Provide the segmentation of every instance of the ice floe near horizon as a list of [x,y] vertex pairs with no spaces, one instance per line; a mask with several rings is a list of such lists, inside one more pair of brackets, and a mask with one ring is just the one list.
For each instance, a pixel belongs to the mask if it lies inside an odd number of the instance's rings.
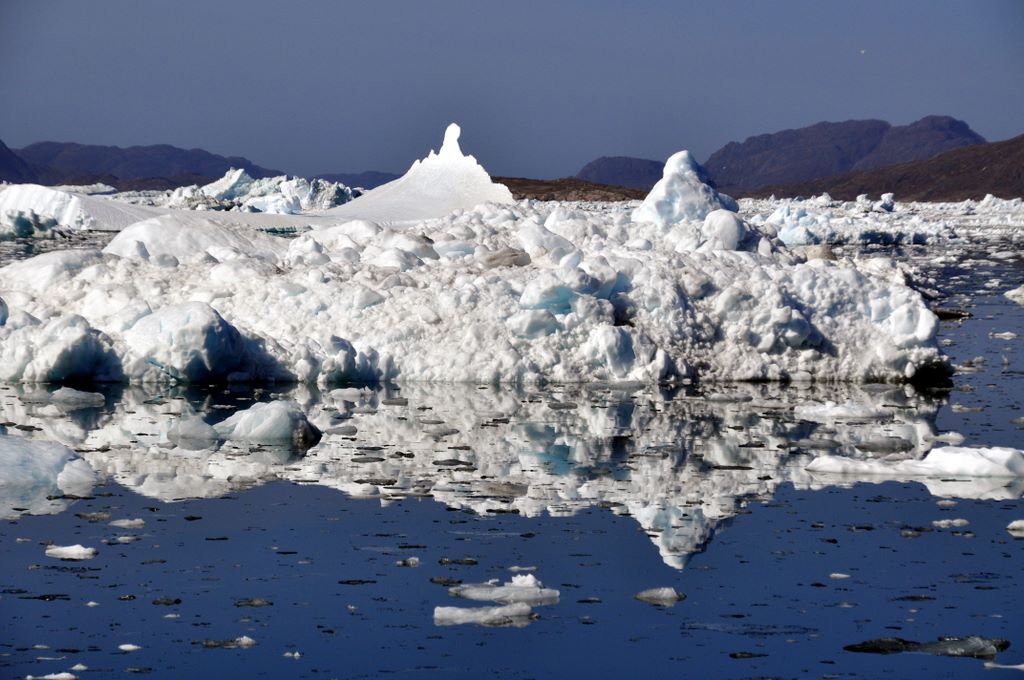
[[[2,380],[9,382],[125,381],[135,383],[298,382],[326,387],[350,382],[413,381],[496,383],[714,381],[904,381],[945,366],[935,339],[937,320],[900,270],[884,259],[803,260],[779,242],[771,225],[757,226],[718,206],[728,203],[700,181],[698,167],[685,151],[672,157],[657,191],[640,207],[610,204],[507,203],[475,160],[458,150],[458,129],[450,127],[444,145],[364,205],[437,207],[466,199],[473,207],[397,226],[347,217],[335,211],[301,216],[186,211],[150,218],[123,229],[103,250],[50,252],[0,269],[0,295],[9,311],[0,329]],[[242,227],[250,217],[294,225],[301,219],[310,230],[291,240]],[[373,191],[342,208],[373,197]]]

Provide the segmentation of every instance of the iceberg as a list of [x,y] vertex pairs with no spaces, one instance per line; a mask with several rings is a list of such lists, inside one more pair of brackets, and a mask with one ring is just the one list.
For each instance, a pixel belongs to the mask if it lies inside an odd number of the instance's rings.
[[365,219],[380,223],[406,222],[442,217],[457,210],[467,210],[483,203],[510,204],[514,202],[511,192],[503,185],[494,182],[473,156],[463,154],[458,142],[462,128],[453,122],[446,128],[442,145],[438,152],[431,151],[427,157],[416,161],[402,177],[367,192],[350,203],[327,211],[327,215],[352,219]]
[[135,222],[161,214],[158,209],[142,206],[132,205],[106,197],[81,194],[33,184],[10,185],[0,190],[0,239],[31,236],[40,237],[53,236],[57,230],[119,230]]
[[[744,219],[727,208],[731,202],[701,181],[699,168],[685,151],[671,157],[662,180],[643,204],[513,202],[506,188],[493,183],[474,158],[462,154],[454,124],[439,151],[416,163],[405,176],[344,205],[318,214],[278,215],[239,212],[173,211],[128,225],[100,252],[71,250],[45,254],[0,268],[0,295],[7,307],[7,321],[0,326],[1,380],[12,382],[298,382],[328,388],[351,382],[411,381],[501,383],[796,381],[897,382],[934,379],[949,369],[936,341],[937,321],[903,271],[883,259],[807,259],[787,248],[772,225]],[[258,183],[235,172],[210,191],[213,196],[251,196]],[[262,232],[277,228],[303,232],[293,239]]]

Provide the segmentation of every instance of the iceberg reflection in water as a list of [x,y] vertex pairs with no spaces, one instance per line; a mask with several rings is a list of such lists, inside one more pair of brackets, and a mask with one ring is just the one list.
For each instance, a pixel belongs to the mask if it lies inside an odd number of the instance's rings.
[[[360,498],[379,498],[381,503],[409,497],[429,497],[450,507],[485,514],[513,512],[526,517],[570,515],[597,506],[637,520],[668,565],[682,569],[689,555],[702,550],[720,523],[738,514],[750,500],[768,501],[782,483],[810,489],[853,482],[856,478],[810,473],[805,468],[820,455],[891,462],[923,459],[938,441],[935,421],[940,403],[903,385],[791,386],[740,384],[697,390],[584,386],[552,388],[503,388],[466,385],[407,384],[399,388],[345,388],[319,394],[302,386],[283,393],[179,390],[153,394],[130,388],[105,396],[15,387],[0,387],[0,417],[7,424],[0,445],[5,468],[0,509],[3,517],[62,511],[96,484],[111,480],[139,494],[167,502],[193,498],[213,498],[275,480],[323,485]],[[971,498],[1017,498],[1022,492],[1019,479],[992,478],[962,481],[924,480],[932,494]],[[57,450],[44,466],[31,447]],[[236,425],[258,419],[262,431]],[[261,417],[248,418],[235,414],[247,409]],[[267,413],[282,414],[272,428]]]

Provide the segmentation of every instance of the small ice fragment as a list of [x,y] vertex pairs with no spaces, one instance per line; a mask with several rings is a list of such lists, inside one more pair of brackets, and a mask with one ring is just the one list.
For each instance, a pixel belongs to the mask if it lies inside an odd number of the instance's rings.
[[509,567],[509,571],[514,573],[525,572],[531,572],[536,571],[537,567],[535,566],[522,566],[514,565]]
[[943,499],[936,502],[936,506],[944,508],[949,508],[954,507],[958,505],[958,501],[950,499]]
[[137,529],[145,526],[145,521],[139,517],[134,519],[120,519],[111,521],[109,525],[116,528],[129,529]]
[[932,524],[935,528],[943,529],[967,526],[969,521],[960,517],[955,519],[946,519],[933,521]]
[[634,595],[635,599],[654,605],[666,607],[670,607],[686,598],[685,594],[678,591],[671,587],[658,587],[644,590]]
[[90,607],[94,607],[99,606],[99,603],[94,601],[88,601],[85,605],[85,606]]
[[1007,527],[1007,531],[1016,537],[1024,538],[1024,519],[1019,519],[1011,522]]
[[79,544],[68,546],[48,546],[45,551],[45,556],[63,560],[81,560],[92,559],[97,553],[96,548],[86,547]]
[[990,338],[1000,339],[1005,340],[1012,340],[1017,338],[1018,334],[1014,332],[1009,331],[1005,332],[994,332],[989,334]]
[[141,646],[130,643],[119,644],[118,649],[121,651],[128,652],[132,652],[141,649]]
[[81,672],[89,669],[85,664],[81,663],[77,663],[69,669],[72,671]]
[[249,648],[255,646],[256,642],[253,638],[243,635],[243,636],[236,638],[234,642],[238,648]]
[[407,558],[401,559],[396,561],[396,565],[402,567],[417,567],[420,563],[420,558],[413,556]]
[[842,580],[850,578],[850,575],[848,574],[837,572],[829,574],[829,578],[835,580]]
[[527,625],[532,611],[530,605],[520,602],[511,604],[492,607],[435,607],[434,614],[434,624],[438,626],[447,625],[459,625],[469,623],[488,626],[512,626],[519,627]]
[[285,657],[294,659],[298,659],[303,655],[298,651],[293,651],[289,652],[285,652],[283,655]]
[[52,673],[41,676],[26,675],[26,680],[77,680],[77,676],[69,672],[61,672],[57,673]]

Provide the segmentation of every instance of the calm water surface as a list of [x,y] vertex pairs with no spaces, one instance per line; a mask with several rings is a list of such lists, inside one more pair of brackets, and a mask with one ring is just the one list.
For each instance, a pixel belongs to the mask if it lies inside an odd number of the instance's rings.
[[[844,651],[844,646],[886,636],[931,643],[941,636],[980,636],[1010,641],[994,661],[1003,665],[1024,664],[1022,565],[1024,548],[1004,527],[1024,515],[1021,484],[1001,480],[856,481],[810,474],[803,468],[822,452],[870,458],[894,452],[924,455],[943,432],[960,432],[968,445],[1024,447],[1024,431],[1011,420],[1024,415],[1024,338],[994,339],[990,333],[1024,332],[1024,310],[1001,295],[1024,279],[1022,260],[962,248],[952,264],[932,262],[939,250],[922,248],[899,253],[947,308],[968,310],[971,318],[942,323],[941,336],[959,369],[950,392],[924,393],[897,386],[792,387],[741,385],[668,390],[600,386],[540,389],[416,385],[319,393],[302,388],[273,392],[114,389],[101,406],[71,409],[40,389],[0,388],[0,418],[12,436],[61,441],[76,450],[99,475],[88,496],[62,497],[58,488],[19,487],[1,498],[0,676],[16,678],[71,670],[83,678],[143,673],[159,678],[200,677],[812,677],[915,678],[1016,677],[1020,670],[986,669],[984,660],[913,653],[882,655]],[[225,444],[214,450],[168,440],[165,427],[183,414],[199,414],[211,424],[259,400],[293,398],[325,429],[324,440],[309,451]],[[439,625],[434,608],[489,606],[449,595],[452,584],[507,580],[525,570],[559,593],[559,599],[503,626]],[[72,563],[44,556],[46,544],[95,546],[96,558]],[[642,590],[665,585],[687,596],[670,608],[633,599]],[[814,415],[828,401],[856,406],[860,414],[840,419]],[[141,528],[116,528],[116,519],[143,519]],[[252,647],[224,646],[243,635],[255,641]]]

